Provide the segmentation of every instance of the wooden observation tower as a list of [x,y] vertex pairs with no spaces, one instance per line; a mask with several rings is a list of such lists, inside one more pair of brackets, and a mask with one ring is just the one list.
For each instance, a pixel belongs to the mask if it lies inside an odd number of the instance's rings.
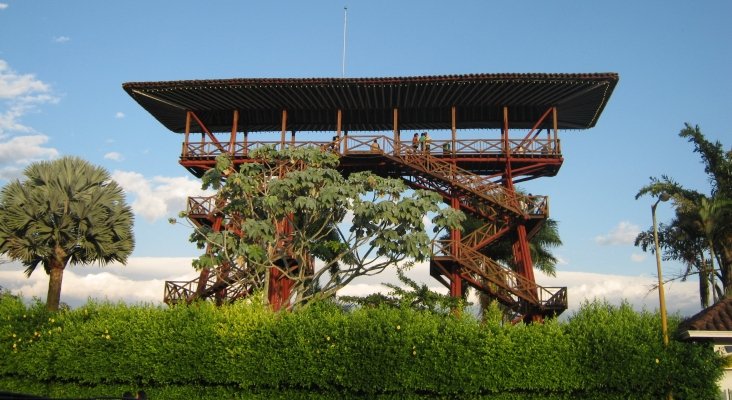
[[[528,242],[548,217],[549,205],[547,196],[524,195],[515,190],[515,183],[556,175],[563,162],[558,131],[588,129],[595,125],[619,79],[616,73],[590,73],[586,74],[488,74],[381,78],[243,79],[124,83],[124,90],[169,130],[184,135],[180,163],[197,178],[215,165],[215,157],[227,152],[236,163],[252,162],[248,155],[256,147],[273,144],[279,148],[307,146],[325,147],[331,145],[340,158],[340,170],[344,173],[368,170],[384,176],[402,178],[410,187],[437,191],[448,205],[480,218],[485,225],[465,236],[455,229],[448,240],[434,242],[430,266],[431,275],[447,287],[451,296],[461,296],[468,285],[489,294],[526,322],[561,313],[567,308],[567,289],[537,286]],[[228,265],[202,271],[198,278],[189,282],[166,282],[165,302],[169,304],[203,298],[229,301],[248,295],[252,289]],[[193,224],[204,224],[215,230],[225,229],[212,198],[189,198],[188,211]],[[512,242],[515,270],[493,260],[480,251],[501,238],[508,238]],[[283,275],[271,274],[268,295],[274,309],[287,305],[291,284]],[[431,151],[413,151],[411,140],[413,134],[428,131],[432,136]],[[369,146],[375,139],[381,149],[376,155]]]

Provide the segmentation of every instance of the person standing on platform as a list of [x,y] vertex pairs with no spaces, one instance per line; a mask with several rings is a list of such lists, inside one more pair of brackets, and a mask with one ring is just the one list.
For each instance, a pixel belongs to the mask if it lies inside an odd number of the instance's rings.
[[415,132],[412,139],[412,148],[414,153],[417,153],[417,151],[419,147],[419,134]]

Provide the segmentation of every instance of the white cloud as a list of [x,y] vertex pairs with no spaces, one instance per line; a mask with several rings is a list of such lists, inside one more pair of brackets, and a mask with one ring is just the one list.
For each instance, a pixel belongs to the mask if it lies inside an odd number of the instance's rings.
[[187,177],[164,177],[158,176],[148,179],[139,173],[130,171],[115,171],[111,177],[120,184],[128,195],[128,200],[134,212],[151,222],[162,218],[174,217],[179,212],[184,210],[186,206],[186,199],[190,196],[211,196],[213,192],[202,191],[200,181]]
[[631,261],[636,262],[641,262],[645,260],[646,259],[646,255],[641,253],[634,253],[632,254],[631,255]]
[[607,234],[595,237],[595,242],[601,245],[632,245],[636,237],[640,232],[640,228],[636,225],[626,221],[622,221]]
[[0,59],[0,99],[15,99],[22,98],[26,96],[30,96],[36,93],[46,93],[50,92],[50,87],[45,83],[35,78],[34,74],[28,74],[20,75],[11,69],[5,60]]
[[[30,127],[23,124],[21,120],[24,115],[35,111],[40,104],[58,102],[57,98],[53,96],[49,85],[37,79],[31,74],[19,74],[12,70],[6,61],[0,59],[0,99],[3,103],[0,109],[0,140],[4,140],[0,144],[0,179],[6,179],[19,176],[23,166],[31,162],[40,160],[51,159],[58,156],[58,151],[53,148],[44,146],[48,141],[48,137],[35,131]],[[21,134],[22,136],[11,136]]]
[[28,164],[35,161],[52,159],[58,157],[59,152],[54,148],[44,146],[48,141],[48,136],[38,134],[37,135],[21,136],[14,137],[5,142],[0,142],[0,179],[11,179],[19,177],[22,173],[23,167]]
[[58,36],[53,38],[53,42],[58,43],[65,43],[70,41],[71,39],[67,36]]
[[[181,257],[134,257],[129,259],[127,265],[116,263],[104,267],[94,266],[73,266],[65,270],[62,291],[62,301],[74,306],[84,304],[88,298],[136,303],[141,302],[161,304],[165,280],[180,281],[190,281],[199,275],[191,266],[191,258]],[[651,290],[657,281],[655,277],[642,275],[628,276],[581,272],[569,272],[559,271],[555,278],[536,272],[537,283],[545,287],[568,287],[569,308],[563,316],[568,317],[578,310],[582,303],[596,299],[605,300],[611,304],[619,305],[623,300],[627,301],[637,310],[656,310],[659,303],[657,291]],[[47,293],[48,276],[40,269],[27,279],[23,273],[23,267],[16,263],[9,263],[0,268],[0,286],[26,298],[36,297],[44,299]],[[678,313],[683,316],[693,315],[700,310],[697,282],[692,280],[685,282],[674,282],[666,285],[666,301],[669,314]],[[360,277],[338,293],[342,295],[366,295],[378,292],[386,293],[391,290],[381,284],[385,282],[400,284],[393,269],[376,276]],[[419,283],[425,283],[433,290],[446,294],[448,290],[429,276],[429,264],[425,262],[417,265],[407,272],[407,276]]]
[[557,261],[557,265],[563,266],[568,265],[570,264],[569,260],[562,255],[557,253],[554,254],[554,255]]
[[122,161],[124,158],[120,153],[116,152],[109,152],[104,155],[104,158],[109,160],[118,161]]
[[125,116],[126,115],[122,112],[116,112],[115,114],[115,118],[120,119],[124,118]]
[[[652,289],[657,282],[656,277],[642,275],[638,276],[628,276],[581,272],[570,272],[558,271],[556,277],[549,277],[537,271],[536,278],[538,284],[547,287],[567,287],[569,304],[568,315],[577,310],[583,302],[595,299],[603,299],[616,306],[626,299],[637,310],[645,309],[652,310],[657,309],[659,304],[658,292]],[[666,284],[666,305],[669,313],[679,313],[684,316],[691,316],[700,310],[697,282],[690,280],[685,282],[674,282]]]
[[[82,305],[90,298],[102,300],[121,301],[132,303],[162,303],[165,280],[176,280],[188,281],[193,279],[199,274],[191,268],[191,258],[163,258],[134,257],[129,259],[127,266],[116,263],[104,267],[92,266],[74,266],[66,269],[64,273],[61,301],[74,306]],[[3,267],[0,271],[0,286],[28,298],[37,297],[45,300],[48,288],[48,277],[41,268],[27,279],[23,272],[23,267],[15,263]]]
[[8,4],[4,3],[0,3],[0,10],[4,10],[4,9],[8,8]]

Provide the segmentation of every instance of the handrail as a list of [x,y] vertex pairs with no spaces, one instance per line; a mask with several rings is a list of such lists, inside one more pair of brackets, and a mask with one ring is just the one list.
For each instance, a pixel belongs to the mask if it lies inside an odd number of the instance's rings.
[[216,204],[217,196],[193,196],[187,198],[187,213],[190,215],[202,215],[207,216],[213,214],[217,208],[215,202]]
[[461,241],[463,245],[476,250],[484,247],[496,238],[500,237],[502,233],[506,232],[508,228],[508,224],[504,221],[499,221],[495,222],[489,222],[463,237]]
[[457,256],[450,253],[455,241],[449,240],[433,241],[433,256],[445,256],[453,258],[469,271],[487,280],[509,294],[512,303],[507,306],[518,306],[522,300],[541,309],[566,309],[566,288],[542,287],[531,280],[484,255],[459,242],[457,246]]
[[215,295],[218,290],[226,288],[225,299],[229,300],[233,300],[252,291],[253,282],[248,272],[241,268],[230,265],[220,265],[209,269],[213,274],[209,273],[205,278],[205,283],[203,292],[197,293],[196,288],[199,286],[200,276],[188,281],[165,281],[164,303],[169,305],[178,303],[182,301],[189,303],[196,299],[205,299]]
[[[415,151],[410,145],[403,143],[395,143],[389,138],[382,136],[371,139],[381,140],[384,144],[381,148],[384,155],[415,169],[451,183],[452,185],[465,191],[470,192],[487,201],[515,214],[522,215],[523,213],[519,205],[519,199],[525,196],[510,190],[504,186],[494,182],[487,178],[470,172],[461,168],[454,164],[433,156],[427,151]],[[346,142],[348,153],[354,152],[353,147],[359,147],[364,143],[363,137],[356,139],[349,137]]]
[[[510,156],[516,158],[529,157],[554,157],[561,156],[560,139],[535,138],[530,140],[516,139],[508,139],[509,152],[504,149],[505,141],[501,139],[467,139],[455,140],[453,149],[453,140],[431,140],[433,154],[453,155],[471,157],[493,157],[498,158]],[[233,148],[229,146],[225,149],[213,142],[207,141],[196,142],[190,141],[183,143],[183,149],[181,157],[187,159],[213,158],[223,153],[228,153],[236,158],[247,157],[252,150],[267,145],[273,146],[278,149],[283,147],[280,140],[262,141],[234,142]],[[373,139],[388,138],[382,135],[347,135],[343,138],[351,143],[347,147],[346,153],[365,153],[370,152]],[[332,141],[314,140],[288,142],[283,143],[285,148],[297,148],[311,146],[325,149],[330,147]],[[444,144],[449,144],[451,148],[448,154],[443,152],[442,148]],[[411,142],[400,141],[400,144],[411,148]],[[390,151],[384,144],[380,142],[381,151]]]

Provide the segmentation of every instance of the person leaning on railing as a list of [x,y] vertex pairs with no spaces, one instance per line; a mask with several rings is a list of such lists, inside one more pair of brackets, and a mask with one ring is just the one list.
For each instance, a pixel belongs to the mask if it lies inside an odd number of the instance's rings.
[[379,153],[381,152],[380,147],[377,141],[377,139],[374,139],[370,146],[370,149],[372,153]]

